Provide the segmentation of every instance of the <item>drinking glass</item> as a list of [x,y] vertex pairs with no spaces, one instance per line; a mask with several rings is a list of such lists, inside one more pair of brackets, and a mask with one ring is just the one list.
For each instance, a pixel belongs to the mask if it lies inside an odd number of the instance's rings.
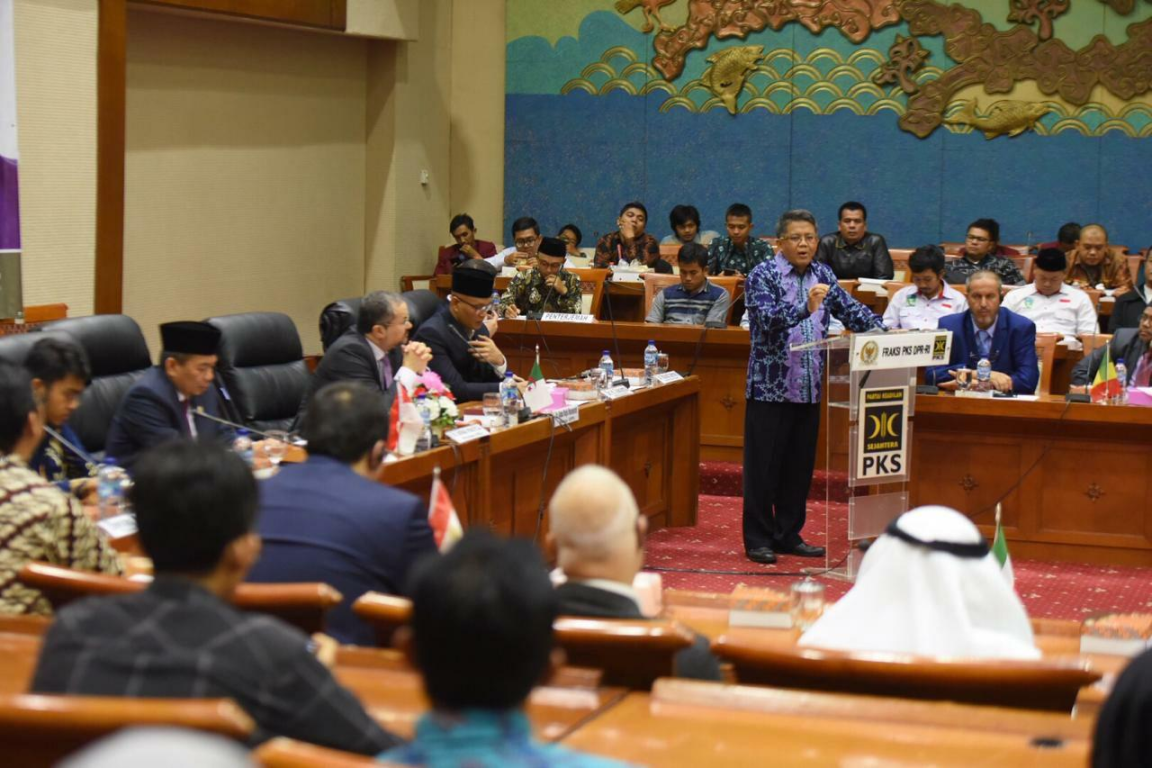
[[495,392],[485,392],[482,400],[483,412],[486,417],[499,417],[503,415],[503,410],[499,393]]
[[669,357],[668,353],[660,352],[657,357],[657,370],[659,374],[667,373],[669,369]]
[[791,589],[791,614],[794,628],[798,629],[802,632],[807,631],[823,613],[825,606],[825,588],[823,584],[806,577],[803,581],[793,582]]
[[287,432],[279,430],[269,430],[261,444],[261,449],[273,468],[277,468],[283,459],[289,444],[289,436]]

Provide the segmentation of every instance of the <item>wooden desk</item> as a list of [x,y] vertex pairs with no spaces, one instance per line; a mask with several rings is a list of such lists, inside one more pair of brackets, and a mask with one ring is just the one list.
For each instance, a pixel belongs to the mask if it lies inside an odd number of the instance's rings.
[[680,766],[693,765],[762,766],[768,763],[787,765],[923,765],[948,766],[995,765],[1011,766],[1028,765],[1084,766],[1089,756],[1089,742],[1084,739],[1070,739],[1053,748],[1032,746],[1033,733],[1017,733],[914,722],[891,723],[875,720],[811,716],[803,712],[796,714],[751,712],[692,704],[673,704],[653,698],[652,694],[634,693],[563,740],[565,746],[649,766]]
[[615,359],[617,345],[620,351],[617,367],[642,367],[643,351],[650,339],[664,352],[669,354],[671,367],[684,373],[692,368],[701,381],[699,450],[702,459],[742,460],[746,377],[750,345],[748,332],[736,326],[720,329],[709,329],[693,326],[616,322],[614,340],[612,323],[604,322],[587,324],[502,320],[495,340],[508,358],[513,371],[531,370],[536,345],[540,344],[542,370],[547,377],[569,376],[596,366],[604,349],[609,349]]
[[[487,525],[506,535],[534,536],[541,501],[546,502],[563,477],[576,466],[593,463],[610,467],[628,483],[651,527],[695,525],[699,490],[700,379],[692,377],[681,382],[645,389],[611,402],[582,405],[579,420],[568,428],[553,429],[551,421],[543,417],[456,448],[448,446],[383,465],[377,476],[383,481],[428,498],[434,469],[439,465],[463,525]],[[509,357],[507,338],[501,340]]]
[[1152,409],[1065,403],[1061,397],[1032,402],[998,399],[991,400],[922,395],[917,397],[913,446],[913,476],[909,484],[911,506],[927,503],[943,504],[975,516],[984,534],[994,535],[993,503],[1031,470],[1003,503],[1003,523],[1014,557],[1128,565],[1152,566]]

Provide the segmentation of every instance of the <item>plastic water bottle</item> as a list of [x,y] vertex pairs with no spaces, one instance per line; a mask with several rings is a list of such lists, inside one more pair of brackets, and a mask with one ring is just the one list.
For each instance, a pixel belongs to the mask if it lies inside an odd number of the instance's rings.
[[238,429],[232,445],[234,451],[244,460],[247,465],[251,467],[254,459],[253,442],[247,429]]
[[610,355],[608,350],[604,350],[601,358],[599,362],[603,383],[605,387],[611,387],[614,380],[614,363]]
[[492,293],[490,308],[489,306],[489,311],[495,313],[499,314],[499,308],[500,294],[497,290]]
[[417,396],[416,404],[416,408],[423,422],[421,432],[416,444],[416,451],[419,452],[429,450],[433,447],[433,441],[431,429],[431,412],[426,395],[422,394]]
[[1128,405],[1128,393],[1127,389],[1128,383],[1128,373],[1126,365],[1123,358],[1118,358],[1115,367],[1119,384],[1119,390],[1114,399],[1113,404],[1118,405]]
[[521,407],[519,391],[514,382],[514,375],[510,372],[506,372],[504,381],[500,385],[501,401],[504,413],[504,427],[516,426],[519,422],[519,414]]
[[986,358],[981,358],[977,365],[975,391],[983,392],[992,390],[991,374],[992,370],[990,361]]
[[99,516],[102,520],[117,516],[124,511],[124,502],[125,488],[128,478],[126,471],[118,466],[114,458],[106,458],[99,468],[97,475],[97,491]]
[[648,387],[653,385],[658,368],[658,358],[659,352],[653,340],[649,340],[648,344],[644,351],[644,371],[645,383]]

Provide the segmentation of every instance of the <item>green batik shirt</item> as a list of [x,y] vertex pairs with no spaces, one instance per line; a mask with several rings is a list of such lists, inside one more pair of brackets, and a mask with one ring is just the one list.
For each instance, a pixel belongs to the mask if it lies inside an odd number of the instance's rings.
[[759,264],[772,258],[774,254],[771,243],[751,236],[742,248],[737,248],[730,237],[720,237],[713,240],[708,250],[708,268],[710,276],[719,276],[727,270],[746,276]]
[[[501,317],[508,306],[515,305],[522,314],[533,312],[550,312],[574,314],[582,313],[582,301],[579,277],[563,269],[557,274],[568,291],[562,296],[555,290],[550,291],[545,282],[544,276],[536,269],[520,271],[512,280],[500,300]],[[548,302],[545,306],[545,296]]]

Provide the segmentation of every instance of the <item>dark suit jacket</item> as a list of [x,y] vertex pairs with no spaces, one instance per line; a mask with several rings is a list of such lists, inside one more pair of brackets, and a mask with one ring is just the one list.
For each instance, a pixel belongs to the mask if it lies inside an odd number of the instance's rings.
[[343,594],[343,602],[328,615],[327,631],[341,643],[375,646],[375,632],[353,614],[352,603],[368,590],[403,595],[410,568],[418,558],[437,551],[428,519],[428,502],[409,493],[357,475],[350,467],[335,459],[314,455],[302,464],[283,465],[279,474],[261,483],[258,530],[263,540],[262,554],[247,579],[256,582],[324,582]]
[[1115,299],[1113,310],[1108,327],[1108,332],[1114,334],[1121,328],[1138,328],[1141,316],[1147,305],[1137,290],[1130,290]]
[[1130,375],[1135,371],[1137,362],[1148,350],[1148,346],[1140,339],[1138,328],[1121,328],[1108,344],[1091,351],[1085,350],[1086,356],[1074,367],[1071,378],[1071,385],[1089,385],[1094,379],[1104,356],[1104,349],[1108,349],[1110,358],[1114,365],[1117,359],[1124,359]]
[[500,377],[492,366],[473,358],[467,339],[490,335],[483,325],[474,335],[455,320],[449,309],[439,312],[422,324],[415,334],[415,339],[429,346],[432,356],[429,366],[451,390],[458,402],[481,400],[485,392],[499,392]]
[[[168,440],[192,437],[174,386],[160,366],[153,366],[126,393],[113,418],[105,445],[105,456],[115,458],[120,466],[131,469],[142,451]],[[233,428],[194,415],[198,439],[229,443],[236,437]],[[222,413],[222,399],[217,387],[214,383],[205,394],[192,399],[189,408],[194,411],[201,407],[209,415],[226,418]]]
[[[1036,328],[1031,320],[1001,307],[992,340],[991,357],[992,369],[1010,376],[1013,382],[1013,391],[1018,394],[1034,394],[1039,380],[1039,368],[1035,348]],[[931,367],[926,371],[926,383],[938,383],[952,381],[948,371],[959,367],[976,368],[977,347],[971,309],[961,314],[950,315],[940,318],[938,329],[953,331],[953,337],[950,361],[946,365]]]
[[[625,596],[581,583],[567,582],[557,588],[560,615],[610,619],[645,619],[637,605]],[[675,662],[677,677],[717,681],[722,679],[718,661],[712,654],[707,638],[697,634],[694,644],[678,653]]]
[[[396,381],[388,390],[384,389],[374,351],[365,337],[354,328],[350,328],[330,346],[314,373],[309,389],[302,404],[297,423],[301,422],[308,402],[319,389],[328,384],[341,381],[360,381],[385,393],[387,407],[390,408],[396,392]],[[403,354],[398,346],[387,353],[392,365],[393,374],[398,373],[403,364]]]

